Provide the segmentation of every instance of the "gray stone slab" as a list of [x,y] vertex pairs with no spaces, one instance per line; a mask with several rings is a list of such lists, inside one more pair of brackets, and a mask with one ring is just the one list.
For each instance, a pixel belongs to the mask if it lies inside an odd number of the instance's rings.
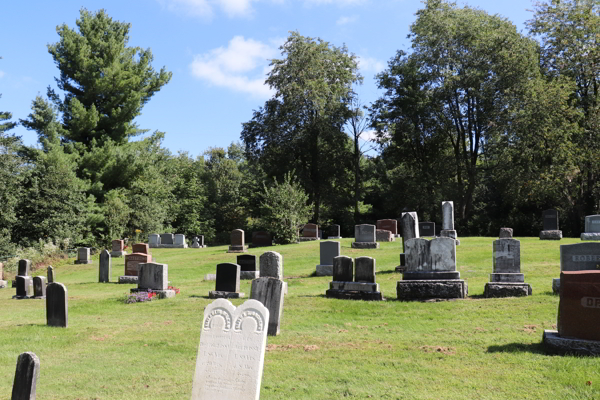
[[559,214],[557,210],[549,209],[542,212],[543,226],[543,231],[555,231],[559,230]]
[[138,280],[138,289],[167,290],[168,286],[168,264],[154,263],[139,263]]
[[148,243],[150,247],[152,247],[161,243],[160,240],[160,235],[156,234],[149,234],[148,239]]
[[553,230],[551,231],[540,231],[540,232],[539,236],[540,240],[561,240],[563,236],[562,231],[558,230]]
[[484,290],[484,296],[487,298],[494,298],[517,297],[521,297],[528,296],[532,294],[532,290],[530,284],[520,283],[486,283]]
[[134,276],[127,275],[123,276],[120,276],[119,279],[119,284],[137,284],[138,280],[138,276]]
[[240,288],[240,267],[238,264],[228,263],[221,263],[217,265],[216,272],[216,282],[215,291],[232,292],[239,292]]
[[354,261],[351,257],[343,256],[339,256],[334,258],[333,263],[333,281],[342,281],[353,282]]
[[395,241],[395,238],[391,231],[378,229],[376,231],[376,241],[379,242],[391,242]]
[[580,235],[580,239],[583,241],[600,241],[600,233],[583,233]]
[[175,234],[174,236],[174,240],[173,244],[179,246],[183,247],[181,248],[186,248],[188,247],[187,244],[184,234]]
[[340,255],[341,246],[340,242],[334,241],[321,241],[320,244],[320,265],[333,265],[333,259]]
[[209,298],[212,299],[220,299],[218,298],[227,299],[232,299],[243,298],[245,297],[245,293],[241,292],[237,292],[217,291],[209,291]]
[[568,338],[563,338],[559,336],[557,331],[553,330],[544,330],[542,342],[543,346],[548,353],[565,355],[594,356],[600,356],[600,341]]
[[355,242],[367,242],[369,243],[376,242],[376,229],[375,225],[364,224],[360,225],[355,225]]
[[560,288],[560,278],[554,278],[552,284],[552,289],[554,294],[559,294]]
[[376,260],[371,257],[362,256],[364,257],[357,257],[355,260],[355,273],[354,282],[376,283]]
[[264,358],[269,320],[269,310],[256,300],[248,300],[236,309],[228,300],[218,299],[205,307],[192,390],[191,400],[258,400],[260,396],[261,381],[263,372]]
[[468,288],[467,283],[463,280],[424,280],[420,281],[416,280],[405,280],[397,282],[397,295],[399,300],[417,300],[440,299],[462,299],[466,297],[468,293]]
[[375,242],[352,242],[351,244],[351,248],[364,249],[377,249],[380,247],[379,243]]
[[588,233],[600,233],[600,215],[590,215],[585,217],[585,232]]
[[252,280],[256,279],[260,277],[260,272],[258,271],[240,271],[240,280]]
[[359,291],[372,292],[379,292],[379,284],[375,283],[357,282],[331,281],[330,284],[330,289],[339,290]]
[[171,245],[175,244],[174,242],[175,236],[174,238],[175,235],[171,233],[165,233],[160,235],[160,244],[165,245]]
[[41,276],[37,276],[33,278],[33,288],[34,294],[33,298],[36,299],[45,299],[46,297],[46,277]]
[[577,244],[561,245],[560,248],[560,259],[561,271],[570,271],[597,270],[600,266],[600,243],[575,243]]
[[316,275],[319,276],[333,276],[333,265],[317,265],[316,268]]
[[260,277],[273,277],[278,279],[283,280],[284,273],[283,264],[283,256],[277,252],[270,251],[264,253],[259,257],[259,261]]
[[279,335],[280,331],[280,326],[282,318],[284,305],[284,295],[285,293],[284,282],[276,278],[268,277],[264,278],[259,278],[252,281],[251,294],[250,298],[261,302],[269,311],[268,336],[274,336]]
[[435,271],[439,272],[444,271],[456,271],[456,244],[454,240],[450,238],[435,238],[430,240],[419,238],[410,239],[405,242],[406,266],[406,272],[418,271],[423,272]]
[[454,230],[454,212],[453,201],[442,201],[442,230]]
[[[440,237],[444,237],[448,238],[457,239],[457,234],[456,230],[441,230],[440,233]],[[457,244],[459,244],[458,242]]]
[[382,293],[379,291],[372,292],[368,291],[358,291],[346,290],[330,289],[326,291],[326,298],[334,298],[346,300],[352,300],[375,301],[380,301],[384,300]]
[[83,248],[78,248],[77,254],[77,258],[75,262],[75,264],[88,264],[92,263],[90,256],[90,253],[91,249],[87,247]]
[[54,282],[47,285],[46,303],[47,323],[48,326],[59,327],[68,327],[68,295],[67,288],[61,283]]
[[499,238],[504,239],[508,239],[513,238],[513,229],[511,228],[503,227],[505,228],[500,228],[499,237]]
[[36,390],[37,380],[39,376],[40,364],[39,358],[33,352],[25,352],[18,356],[12,390],[11,400],[35,400],[36,396]]
[[443,271],[439,272],[435,271],[425,271],[427,272],[419,271],[403,271],[403,280],[439,280],[460,279],[460,271]]
[[107,250],[103,250],[99,257],[99,282],[101,283],[110,282],[111,275],[112,271],[112,265],[111,256]]
[[490,276],[490,283],[524,283],[524,274],[520,273],[491,273]]
[[520,273],[520,241],[515,239],[498,239],[493,242],[493,273]]
[[17,275],[22,276],[30,276],[31,274],[31,261],[27,259],[20,259],[18,263],[18,270]]

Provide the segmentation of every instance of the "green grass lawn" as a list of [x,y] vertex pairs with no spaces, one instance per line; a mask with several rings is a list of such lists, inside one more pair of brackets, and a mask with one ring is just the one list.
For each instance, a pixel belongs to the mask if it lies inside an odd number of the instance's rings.
[[[546,355],[540,345],[543,329],[555,329],[558,298],[551,293],[552,278],[559,277],[559,245],[580,242],[577,238],[546,242],[535,238],[521,238],[522,271],[534,294],[526,298],[486,299],[481,296],[492,269],[492,238],[462,238],[457,250],[457,267],[469,286],[469,298],[465,300],[434,302],[401,302],[396,300],[395,284],[402,276],[394,272],[401,250],[401,241],[382,243],[378,250],[355,250],[350,247],[351,239],[342,239],[342,254],[354,257],[365,255],[376,258],[379,284],[386,301],[374,302],[328,299],[323,296],[332,277],[311,277],[319,260],[319,244],[315,242],[250,250],[251,255],[273,250],[283,254],[285,276],[290,292],[286,297],[280,337],[269,337],[260,399],[329,399],[352,398],[397,399],[600,399],[600,359]],[[13,300],[14,288],[0,289],[0,398],[10,398],[17,356],[22,352],[31,351],[38,355],[42,366],[37,386],[37,399],[190,399],[204,306],[209,305],[208,292],[214,289],[214,282],[202,281],[205,274],[215,272],[216,263],[235,262],[235,255],[226,253],[226,246],[202,249],[152,249],[153,256],[159,262],[168,264],[171,284],[182,290],[176,298],[135,304],[125,304],[122,300],[134,285],[98,284],[98,256],[91,265],[73,265],[73,259],[55,265],[55,280],[67,285],[69,297],[69,328],[47,328],[44,300]],[[124,259],[113,259],[112,281],[124,272]],[[242,281],[240,290],[249,296],[251,281]],[[236,305],[243,303],[241,299],[231,301]]]

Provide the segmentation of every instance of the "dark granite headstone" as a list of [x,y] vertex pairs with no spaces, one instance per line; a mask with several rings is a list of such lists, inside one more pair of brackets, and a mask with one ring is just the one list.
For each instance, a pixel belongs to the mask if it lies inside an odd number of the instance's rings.
[[252,246],[255,247],[259,247],[272,246],[272,237],[270,233],[265,231],[258,231],[252,233]]
[[331,237],[337,238],[340,237],[340,225],[334,224],[330,226],[328,236]]
[[36,396],[36,389],[37,379],[39,375],[40,363],[39,359],[33,352],[26,352],[20,354],[18,357],[12,391],[11,400],[35,400]]
[[343,256],[338,256],[333,259],[333,281],[337,281],[352,282],[353,278],[354,261],[351,257]]
[[50,283],[54,282],[54,271],[52,266],[48,266],[47,269],[47,282]]
[[434,222],[419,222],[419,232],[421,237],[435,237],[436,235],[436,227]]
[[31,261],[27,259],[20,259],[18,263],[18,274],[16,275],[23,276],[30,276]]
[[39,299],[44,299],[46,296],[46,278],[42,276],[37,276],[33,278],[33,282],[34,298]]
[[559,230],[559,218],[558,211],[553,209],[551,209],[543,211],[542,215],[543,221],[543,230],[547,231],[552,230]]
[[103,250],[100,255],[99,260],[99,282],[109,282],[111,275],[111,255],[107,250]]
[[162,244],[170,245],[174,244],[174,234],[169,233],[165,233],[160,235],[161,243]]
[[237,258],[237,263],[240,267],[240,271],[256,271],[256,256],[254,255],[248,255],[244,254],[246,255],[238,255]]
[[47,323],[48,326],[61,327],[68,327],[68,295],[66,287],[60,283],[54,282],[47,285],[46,301]]
[[376,260],[373,258],[364,256],[362,257],[357,257],[355,260],[355,282],[360,282],[375,283]]
[[32,278],[29,276],[23,276],[19,275],[15,277],[16,283],[16,298],[28,298],[32,296],[31,286],[32,284]]
[[231,263],[222,263],[217,265],[216,274],[216,282],[215,291],[234,292],[239,292],[240,284],[240,273],[241,269],[240,265]]
[[561,337],[600,341],[600,271],[567,271],[561,272],[560,281],[560,298],[557,328],[558,332]]

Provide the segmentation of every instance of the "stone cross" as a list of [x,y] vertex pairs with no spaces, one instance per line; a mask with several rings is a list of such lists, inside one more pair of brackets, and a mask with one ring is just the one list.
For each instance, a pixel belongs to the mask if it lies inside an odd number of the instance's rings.
[[249,300],[236,308],[227,299],[217,299],[205,308],[198,351],[191,400],[233,399],[238,400],[258,400],[260,396],[260,391],[269,318],[269,310],[257,300]]
[[107,250],[103,250],[100,255],[99,260],[99,282],[103,283],[104,282],[110,282],[111,274],[112,270],[111,261],[111,255]]
[[18,356],[14,381],[12,391],[11,400],[35,400],[36,396],[36,386],[40,368],[40,362],[38,357],[32,352],[25,352]]
[[283,312],[285,285],[283,281],[279,279],[271,277],[262,277],[252,281],[251,294],[251,299],[260,301],[269,311],[268,336],[275,336],[280,334],[280,325]]
[[68,327],[68,295],[67,288],[61,283],[54,282],[47,285],[46,300],[47,325],[57,327]]

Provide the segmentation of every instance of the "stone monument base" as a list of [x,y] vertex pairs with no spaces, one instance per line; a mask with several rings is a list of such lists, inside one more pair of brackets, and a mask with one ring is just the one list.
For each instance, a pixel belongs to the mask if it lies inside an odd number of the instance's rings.
[[486,284],[484,290],[484,297],[489,298],[519,297],[528,296],[532,294],[532,289],[530,285],[525,283],[499,283],[491,282]]
[[600,233],[582,233],[580,237],[582,241],[600,241]]
[[146,289],[132,288],[129,293],[146,292],[151,291],[156,294],[157,299],[162,299],[175,297],[176,293],[175,290],[168,289],[166,290],[159,290],[149,289],[151,290]]
[[227,253],[243,253],[247,252],[248,246],[244,245],[245,246],[235,245],[231,245],[228,250]]
[[188,245],[186,244],[149,244],[149,248],[188,248]]
[[552,284],[552,289],[554,294],[559,294],[560,288],[560,278],[554,278]]
[[299,242],[312,241],[320,240],[320,238],[316,237],[299,237],[298,240]]
[[251,280],[256,279],[260,277],[260,271],[240,271],[240,280]]
[[328,239],[342,239],[342,237],[340,236],[328,236]]
[[439,299],[463,299],[467,296],[468,290],[467,282],[461,279],[456,279],[452,280],[403,280],[397,282],[397,295],[399,300],[416,300]]
[[90,264],[93,262],[90,260],[75,260],[74,264]]
[[112,256],[110,257],[122,257],[128,254],[126,251],[111,251],[110,255]]
[[8,284],[6,280],[0,280],[0,289],[5,288],[6,288]]
[[138,282],[138,276],[128,276],[124,275],[126,276],[120,276],[118,282],[120,284],[137,284]]
[[224,298],[244,298],[245,294],[240,292],[236,292],[216,291],[210,291],[209,294],[209,298],[211,299]]
[[330,284],[330,289],[326,291],[326,297],[331,298],[345,299],[362,300],[371,300],[380,301],[384,299],[377,283],[353,282],[332,281]]
[[524,274],[520,273],[490,273],[490,283],[524,283]]
[[426,271],[407,271],[403,273],[403,280],[407,281],[414,280],[455,280],[460,279],[460,271],[444,271],[438,272]]
[[539,236],[540,240],[561,240],[562,238],[562,231],[560,230],[547,230],[545,231],[540,231],[540,232]]
[[316,275],[319,276],[333,276],[333,265],[317,265],[316,268]]
[[351,245],[352,248],[363,249],[378,249],[379,247],[379,243],[375,242],[352,242]]
[[569,354],[585,356],[600,356],[600,341],[587,340],[574,338],[564,338],[559,336],[557,330],[544,330],[542,343],[547,352],[558,354]]

